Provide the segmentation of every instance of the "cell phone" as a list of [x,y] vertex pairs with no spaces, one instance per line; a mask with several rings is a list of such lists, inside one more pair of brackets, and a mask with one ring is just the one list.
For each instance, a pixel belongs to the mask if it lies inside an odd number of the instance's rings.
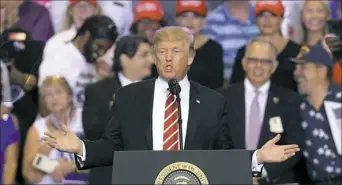
[[28,38],[27,37],[26,33],[21,32],[17,32],[15,33],[9,33],[8,38],[10,39],[8,40],[20,41],[24,41]]
[[328,33],[331,33],[336,35],[340,37],[341,41],[342,39],[342,19],[330,19],[332,20],[328,20],[327,23],[328,29]]
[[58,165],[59,164],[57,160],[50,159],[48,156],[41,154],[38,153],[35,157],[32,164],[34,168],[48,174],[52,173],[54,170]]

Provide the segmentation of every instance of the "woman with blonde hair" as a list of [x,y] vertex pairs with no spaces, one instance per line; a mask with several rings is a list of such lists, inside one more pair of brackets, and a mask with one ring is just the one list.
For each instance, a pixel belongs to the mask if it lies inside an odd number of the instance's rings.
[[[54,75],[46,77],[40,89],[40,93],[48,111],[48,116],[37,120],[29,129],[24,149],[23,166],[22,172],[27,183],[32,184],[53,184],[57,183],[66,184],[83,184],[87,183],[87,174],[83,173],[78,173],[75,171],[74,156],[68,153],[62,152],[50,147],[42,141],[42,138],[47,131],[53,132],[62,127],[68,127],[74,133],[81,138],[84,136],[83,131],[82,118],[81,116],[82,110],[73,106],[73,94],[69,85],[64,77]],[[49,164],[45,162],[49,160]]]
[[48,40],[45,46],[43,54],[43,59],[45,60],[53,56],[58,53],[58,48],[63,47],[65,43],[72,40],[76,35],[77,31],[82,25],[87,18],[92,16],[101,14],[101,10],[96,0],[69,0],[69,4],[64,17],[63,22],[63,26],[59,33],[58,33]]
[[326,33],[327,27],[327,21],[330,17],[330,6],[329,1],[321,0],[323,1],[316,1],[306,0],[303,5],[302,14],[302,21],[304,29],[304,37],[303,44],[310,45],[314,45],[323,43],[321,42],[324,37]]

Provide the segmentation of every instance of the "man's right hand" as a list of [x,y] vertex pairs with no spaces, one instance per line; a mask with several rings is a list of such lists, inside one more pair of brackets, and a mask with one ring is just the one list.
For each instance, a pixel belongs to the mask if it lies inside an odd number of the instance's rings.
[[82,148],[82,141],[68,128],[65,124],[61,124],[61,129],[50,131],[45,132],[45,137],[43,138],[46,143],[52,147],[55,148],[60,151],[65,152],[74,153],[79,155],[83,155]]

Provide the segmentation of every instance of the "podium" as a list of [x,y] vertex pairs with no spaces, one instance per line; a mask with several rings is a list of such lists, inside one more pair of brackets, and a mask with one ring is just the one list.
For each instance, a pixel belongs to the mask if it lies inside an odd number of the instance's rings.
[[114,152],[113,163],[112,184],[252,184],[251,157],[250,151],[244,150],[185,150],[183,151],[124,151]]

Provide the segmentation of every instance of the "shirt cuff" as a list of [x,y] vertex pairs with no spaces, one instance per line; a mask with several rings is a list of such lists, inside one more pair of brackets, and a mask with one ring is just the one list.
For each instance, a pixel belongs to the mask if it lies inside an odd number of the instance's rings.
[[83,141],[81,141],[82,143],[82,155],[80,155],[76,154],[76,156],[78,157],[77,160],[78,164],[79,162],[80,167],[83,167],[84,165],[84,163],[86,159],[86,154],[85,145]]
[[252,160],[252,171],[253,177],[261,177],[262,175],[263,168],[263,164],[258,165],[257,157],[256,153],[257,155],[258,150],[257,150],[253,153]]

